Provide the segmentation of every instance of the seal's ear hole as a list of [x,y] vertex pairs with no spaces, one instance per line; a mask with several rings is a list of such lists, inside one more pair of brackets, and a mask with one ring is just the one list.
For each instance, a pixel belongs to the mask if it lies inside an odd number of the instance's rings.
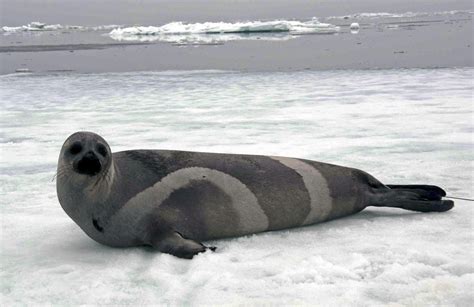
[[107,155],[107,151],[106,147],[102,144],[98,144],[96,148],[97,152],[104,157],[108,156]]
[[78,142],[74,142],[76,143],[73,143],[69,150],[70,153],[74,155],[75,155],[81,152],[82,150],[82,145]]

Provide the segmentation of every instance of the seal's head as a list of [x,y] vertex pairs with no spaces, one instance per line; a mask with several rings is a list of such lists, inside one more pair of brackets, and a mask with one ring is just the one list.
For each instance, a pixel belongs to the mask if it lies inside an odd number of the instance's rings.
[[59,161],[59,167],[68,169],[81,176],[94,177],[104,173],[109,169],[112,162],[112,156],[110,148],[106,141],[100,136],[94,133],[80,131],[82,132],[77,132],[68,137],[61,150]]
[[58,198],[62,207],[69,216],[82,228],[89,234],[91,230],[97,229],[93,215],[105,210],[103,206],[110,194],[115,174],[111,150],[106,141],[100,136],[94,133],[81,131],[73,134],[67,138],[62,147],[59,158],[56,179],[56,185]]

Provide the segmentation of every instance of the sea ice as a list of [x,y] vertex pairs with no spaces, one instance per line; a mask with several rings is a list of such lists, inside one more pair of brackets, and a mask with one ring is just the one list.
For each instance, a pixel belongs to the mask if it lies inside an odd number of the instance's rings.
[[351,23],[350,28],[352,30],[358,30],[360,27],[359,23]]
[[0,145],[1,276],[0,291],[2,305],[83,305],[164,304],[181,305],[252,304],[357,306],[404,305],[470,306],[474,299],[473,205],[466,201],[456,201],[456,207],[450,212],[424,214],[388,208],[370,208],[353,216],[318,225],[213,242],[219,249],[214,253],[203,253],[190,261],[142,248],[117,249],[103,246],[93,241],[63,212],[56,198],[54,177],[59,150],[67,136],[77,130],[91,130],[103,135],[114,151],[142,148],[152,148],[294,156],[361,168],[386,183],[425,183],[443,186],[452,196],[473,197],[473,68],[460,69],[382,70],[272,73],[245,73],[210,71],[83,74],[14,74],[0,77],[1,124]]
[[36,21],[30,23],[26,25],[18,26],[2,26],[0,29],[6,34],[14,33],[19,32],[32,32],[55,31],[60,31],[65,30],[72,31],[76,30],[77,31],[100,31],[111,30],[120,27],[120,25],[110,25],[90,26],[70,25],[52,24],[48,24]]
[[220,42],[236,40],[261,39],[267,39],[271,40],[279,38],[288,39],[295,35],[310,34],[319,34],[338,33],[339,27],[331,24],[319,22],[316,18],[307,21],[278,20],[270,21],[256,21],[229,23],[223,22],[214,22],[194,23],[172,22],[159,27],[153,26],[138,26],[114,29],[109,34],[112,39],[123,41],[161,41],[179,43],[199,43]]

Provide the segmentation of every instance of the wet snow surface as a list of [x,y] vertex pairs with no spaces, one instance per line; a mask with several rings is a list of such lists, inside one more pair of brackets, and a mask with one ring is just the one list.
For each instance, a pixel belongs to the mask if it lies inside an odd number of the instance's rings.
[[423,214],[393,209],[371,208],[351,217],[309,227],[212,242],[218,248],[217,252],[201,254],[190,262],[142,248],[115,249],[100,245],[88,238],[62,210],[57,200],[53,178],[60,147],[68,135],[77,130],[91,130],[103,135],[114,151],[138,148],[155,148],[294,156],[356,167],[369,172],[385,183],[428,183],[442,186],[453,196],[473,197],[473,69],[441,69],[437,70],[343,71],[253,74],[214,71],[110,74],[54,74],[48,75],[20,74],[0,77],[1,125],[0,197],[2,222],[0,287],[2,305],[23,304],[252,304],[271,303],[275,304],[366,305],[448,305],[467,306],[473,304],[473,203],[459,200],[452,212]]

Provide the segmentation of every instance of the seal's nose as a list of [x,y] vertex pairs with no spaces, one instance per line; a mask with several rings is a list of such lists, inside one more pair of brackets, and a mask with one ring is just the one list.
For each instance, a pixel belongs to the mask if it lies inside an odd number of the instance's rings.
[[97,159],[97,157],[94,152],[90,151],[88,152],[84,155],[83,159],[89,159],[94,160],[92,159]]
[[101,171],[101,164],[99,159],[95,153],[91,151],[88,151],[90,152],[85,153],[83,157],[79,160],[75,166],[75,169],[78,173],[93,176],[97,174]]

